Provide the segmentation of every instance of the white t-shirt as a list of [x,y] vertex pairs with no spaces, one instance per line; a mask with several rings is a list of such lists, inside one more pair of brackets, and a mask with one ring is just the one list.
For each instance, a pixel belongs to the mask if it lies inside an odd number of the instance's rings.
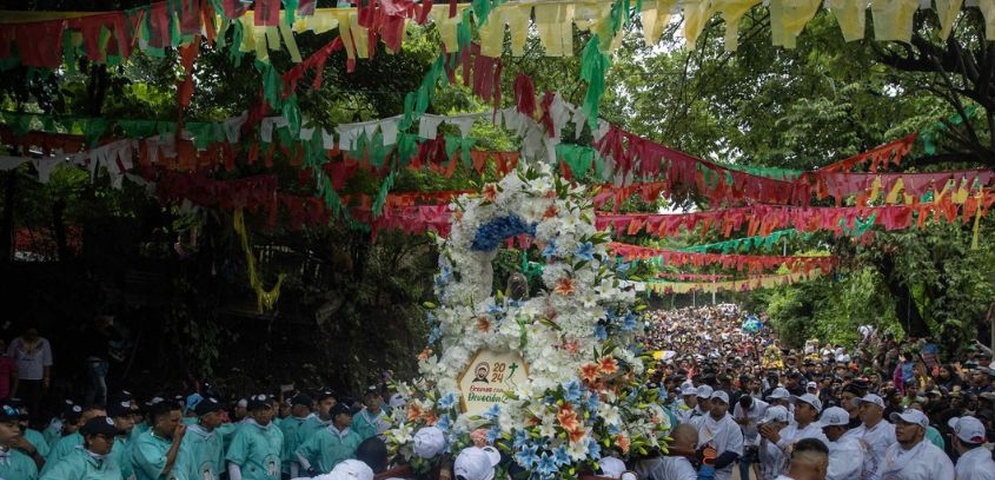
[[733,410],[733,415],[734,419],[748,419],[749,423],[745,425],[740,425],[744,436],[744,444],[750,446],[759,444],[759,434],[757,426],[758,421],[762,419],[769,405],[762,400],[754,399],[751,408],[745,411],[739,403],[737,402]]
[[807,438],[813,438],[818,439],[827,445],[829,442],[822,430],[821,425],[817,422],[812,422],[802,429],[796,424],[789,425],[780,431],[781,440],[776,445],[786,452],[789,452],[790,447],[799,440]]
[[[739,425],[731,417],[728,413],[717,421],[710,415],[703,416],[698,424],[698,444],[702,446],[711,444],[715,449],[717,457],[726,452],[733,452],[741,456],[743,452],[743,435]],[[733,463],[721,469],[715,468],[714,480],[729,480],[732,475]]]
[[897,442],[894,425],[889,422],[882,420],[872,428],[868,429],[865,424],[854,429],[854,435],[862,441],[865,447],[867,453],[865,457],[865,464],[861,474],[861,480],[880,480],[881,465],[883,461],[886,450],[893,444]]
[[763,438],[759,445],[758,451],[762,480],[773,480],[786,470],[788,458],[782,450],[775,444]]
[[829,450],[829,462],[826,480],[849,480],[858,479],[862,470],[865,452],[862,443],[856,438],[851,437],[847,438],[842,438],[834,442],[830,441],[827,445]]
[[44,376],[44,367],[53,365],[51,348],[47,339],[39,337],[33,346],[29,347],[20,336],[10,342],[8,349],[8,355],[13,358],[18,367],[18,371],[20,380],[43,380]]
[[956,476],[957,480],[995,480],[995,462],[992,457],[992,452],[983,447],[978,447],[965,452],[958,460],[955,467]]
[[909,450],[905,450],[896,442],[889,447],[885,453],[884,460],[880,467],[882,480],[954,480],[955,476],[954,466],[946,453],[928,441],[924,440]]
[[640,478],[644,479],[659,480],[696,480],[698,475],[688,459],[684,457],[665,456],[665,457],[656,458],[642,461],[636,466],[636,471]]

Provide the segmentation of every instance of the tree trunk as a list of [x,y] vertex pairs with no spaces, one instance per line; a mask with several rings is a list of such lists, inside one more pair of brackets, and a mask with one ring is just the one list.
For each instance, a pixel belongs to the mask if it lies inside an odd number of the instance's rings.
[[14,256],[15,239],[14,224],[14,214],[16,197],[15,193],[17,173],[15,168],[7,171],[5,176],[4,201],[4,210],[2,220],[0,224],[0,264],[8,264],[12,263]]
[[58,258],[59,262],[65,262],[71,259],[71,253],[69,249],[68,244],[65,223],[65,212],[66,202],[62,197],[55,200],[52,210],[53,231],[56,243]]
[[893,255],[887,254],[876,263],[895,302],[895,312],[901,326],[907,336],[919,338],[931,336],[931,330],[925,321],[919,308],[912,297],[912,293],[909,287],[896,278],[894,274],[895,265]]

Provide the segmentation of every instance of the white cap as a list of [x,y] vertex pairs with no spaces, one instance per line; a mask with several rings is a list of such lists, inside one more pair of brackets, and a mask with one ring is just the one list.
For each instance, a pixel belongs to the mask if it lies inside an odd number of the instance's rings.
[[846,426],[849,422],[849,413],[841,407],[830,407],[823,411],[820,419],[820,423],[822,427],[831,426]]
[[822,402],[816,396],[812,394],[807,393],[800,396],[793,396],[792,401],[796,403],[801,402],[808,404],[815,408],[817,412],[821,412],[822,408]]
[[984,426],[981,421],[974,417],[970,416],[965,416],[961,417],[954,417],[949,420],[948,424],[953,430],[957,437],[964,442],[974,444],[981,444],[985,443],[986,437],[986,431]]
[[858,406],[863,403],[870,403],[878,406],[883,409],[885,408],[885,404],[883,399],[879,396],[874,394],[868,394],[861,398],[854,399],[854,403]]
[[774,421],[785,423],[789,423],[789,414],[787,409],[782,406],[770,406],[766,411],[760,423],[766,423]]
[[681,394],[682,396],[686,396],[697,395],[698,391],[694,386],[690,384],[685,384],[687,385],[682,386]]
[[439,428],[432,426],[419,429],[414,435],[413,450],[415,455],[421,458],[432,458],[439,454],[445,446],[446,442],[443,432]]
[[627,469],[623,461],[617,458],[608,456],[610,457],[602,457],[599,461],[603,477],[619,478]]
[[701,398],[707,399],[711,398],[713,391],[714,391],[712,387],[708,385],[702,385],[697,387],[698,397]]
[[729,403],[729,397],[727,393],[723,391],[719,390],[717,390],[709,397],[714,400],[718,399],[722,401],[727,404]]
[[917,424],[924,428],[928,427],[929,421],[926,415],[921,411],[913,409],[906,409],[902,412],[892,412],[889,418],[893,423],[901,422],[913,424]]
[[785,399],[790,399],[791,395],[786,388],[781,387],[777,387],[768,395],[768,399],[772,400]]
[[807,389],[817,389],[818,387],[817,383],[813,381],[809,381],[806,386]]
[[326,474],[315,477],[311,480],[374,480],[374,474],[371,468],[363,462],[355,459],[348,459],[336,464],[332,471]]
[[481,448],[475,447],[469,447],[461,451],[455,461],[453,472],[454,476],[461,476],[466,480],[492,480],[495,474],[495,467],[498,462],[494,459],[493,455]]
[[248,404],[248,400],[246,399],[241,399],[235,404],[239,407],[243,408],[247,408]]
[[406,400],[403,394],[399,393],[394,393],[389,400],[389,406],[393,409],[403,408],[406,404]]

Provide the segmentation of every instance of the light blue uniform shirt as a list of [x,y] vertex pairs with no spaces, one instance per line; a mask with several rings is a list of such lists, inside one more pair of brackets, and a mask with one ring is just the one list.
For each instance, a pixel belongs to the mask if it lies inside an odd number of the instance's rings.
[[123,479],[128,480],[134,478],[134,471],[131,458],[131,447],[134,442],[128,437],[118,435],[115,439],[113,447],[109,455],[110,460],[113,462],[120,472]]
[[377,435],[389,429],[391,425],[390,420],[382,410],[376,414],[371,413],[367,408],[355,414],[353,418],[351,428],[364,440]]
[[7,450],[6,455],[0,455],[0,478],[7,480],[34,480],[38,478],[38,472],[35,461],[20,451],[15,449]]
[[283,435],[279,428],[271,423],[263,427],[250,418],[239,427],[227,451],[226,460],[239,466],[243,480],[281,480],[281,463],[280,458],[283,441]]
[[39,455],[43,457],[47,457],[51,450],[51,447],[45,439],[41,432],[28,428],[23,433],[24,438],[35,447]]
[[84,440],[82,436],[78,431],[63,437],[62,437],[51,450],[46,458],[46,463],[41,472],[44,475],[49,469],[70,453],[77,447],[83,445]]
[[101,459],[87,452],[83,447],[79,447],[67,455],[43,475],[40,480],[122,480],[122,474],[113,460],[108,457]]
[[307,422],[310,417],[297,417],[291,416],[284,419],[279,425],[284,437],[284,441],[281,456],[282,466],[283,473],[290,473],[290,462],[296,462],[295,451],[301,445],[298,441],[297,434],[300,428]]
[[297,431],[295,440],[297,445],[302,445],[306,442],[319,431],[332,425],[332,419],[325,421],[321,420],[319,416],[316,414],[311,416],[301,425]]
[[181,444],[177,459],[177,464],[174,470],[178,479],[183,480],[218,480],[221,473],[225,471],[223,444],[222,437],[217,428],[209,433],[198,424],[194,424],[188,428]]
[[167,478],[161,475],[166,465],[166,455],[172,445],[172,440],[160,437],[149,431],[138,437],[131,446],[131,464],[137,480],[162,480]]
[[354,458],[356,450],[363,439],[358,433],[348,427],[341,431],[333,426],[321,430],[313,436],[296,450],[297,455],[307,461],[306,465],[314,468],[321,473],[329,473],[335,465],[346,459]]

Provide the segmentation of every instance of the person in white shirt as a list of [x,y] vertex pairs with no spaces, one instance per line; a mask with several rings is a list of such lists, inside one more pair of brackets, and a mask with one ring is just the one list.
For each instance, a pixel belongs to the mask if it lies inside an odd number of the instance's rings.
[[711,398],[714,392],[713,387],[704,384],[697,387],[697,407],[691,411],[689,422],[690,423],[700,430],[701,421],[708,416],[711,410]]
[[993,461],[991,452],[983,446],[986,440],[986,431],[982,422],[975,417],[965,416],[952,418],[947,422],[953,431],[953,446],[959,455],[955,470],[957,480],[995,480],[995,461]]
[[732,476],[732,467],[743,453],[743,435],[739,426],[728,413],[729,403],[729,398],[727,393],[723,391],[715,391],[710,398],[711,409],[708,415],[703,417],[698,426],[698,438],[701,445],[715,449],[714,480],[729,480]]
[[882,480],[955,480],[954,465],[945,453],[929,441],[924,441],[926,429],[930,422],[923,412],[913,409],[907,409],[900,413],[896,412],[891,414],[890,419],[895,425],[897,442],[887,448],[883,462],[880,466]]
[[[665,456],[643,460],[636,465],[636,471],[641,479],[654,480],[697,480],[697,473],[687,456]],[[693,452],[697,449],[698,435],[697,431],[691,424],[678,424],[670,435],[674,439],[667,445],[671,452]]]
[[758,450],[761,471],[760,478],[764,480],[773,480],[779,475],[786,470],[788,457],[769,437],[785,428],[789,425],[789,412],[784,406],[770,406],[761,420],[758,427],[761,438]]
[[849,421],[849,413],[841,407],[830,407],[823,412],[819,422],[826,437],[829,441],[827,445],[829,449],[829,463],[826,480],[847,480],[859,478],[863,466],[864,450],[859,440],[852,436],[844,437]]
[[789,412],[789,423],[793,423],[793,415],[794,407],[791,402],[791,394],[785,387],[777,387],[769,394],[767,398],[769,405],[773,406],[777,405],[782,406]]
[[740,478],[747,478],[752,465],[757,462],[757,452],[760,441],[759,432],[757,426],[759,421],[765,414],[769,404],[744,393],[736,404],[733,410],[733,418],[743,431],[745,452],[740,462]]
[[790,465],[787,473],[778,476],[775,480],[822,480],[826,478],[829,460],[829,454],[828,449],[822,441],[812,438],[807,438],[799,441],[792,452]]
[[687,384],[682,387],[681,396],[681,401],[676,404],[674,411],[675,415],[680,423],[688,423],[694,413],[697,406],[697,399],[698,391],[692,384]]
[[854,401],[859,405],[859,414],[862,424],[849,434],[861,440],[865,447],[867,453],[861,475],[861,480],[881,480],[880,467],[883,461],[885,453],[889,446],[896,442],[896,430],[892,424],[883,419],[885,405],[883,400],[880,396],[873,394],[868,394],[861,398]]
[[795,410],[794,414],[795,424],[790,425],[779,432],[769,434],[768,438],[787,454],[796,441],[806,438],[815,438],[825,443],[829,442],[822,431],[821,427],[817,421],[822,408],[821,401],[815,396],[811,394],[805,394],[794,398]]

